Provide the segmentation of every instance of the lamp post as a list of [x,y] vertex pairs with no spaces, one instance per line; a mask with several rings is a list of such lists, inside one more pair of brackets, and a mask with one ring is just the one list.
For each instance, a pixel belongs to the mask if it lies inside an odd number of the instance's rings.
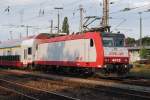
[[58,10],[58,15],[57,13],[58,19],[58,24],[57,28],[58,30],[58,34],[60,31],[60,16],[59,11],[63,9],[62,7],[55,7],[54,9]]
[[142,20],[143,22],[142,17],[142,12],[139,12],[140,20],[140,52],[142,49],[142,29],[143,25],[141,24],[143,24]]

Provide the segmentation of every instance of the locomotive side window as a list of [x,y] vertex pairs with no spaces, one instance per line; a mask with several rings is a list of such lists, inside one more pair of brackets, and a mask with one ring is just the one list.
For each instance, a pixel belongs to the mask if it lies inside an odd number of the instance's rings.
[[32,47],[28,48],[28,55],[31,55],[32,53],[32,48],[30,48]]
[[90,47],[94,47],[94,43],[93,39],[90,39]]

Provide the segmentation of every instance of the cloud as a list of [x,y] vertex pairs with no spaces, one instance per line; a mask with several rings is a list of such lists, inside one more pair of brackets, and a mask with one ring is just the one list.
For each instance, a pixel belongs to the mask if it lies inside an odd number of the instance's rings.
[[33,0],[0,0],[0,4],[3,5],[9,5],[13,6],[20,5],[26,5],[31,4],[37,1]]
[[[49,20],[53,19],[55,27],[57,24],[57,11],[53,9],[55,8],[53,7],[64,7],[64,10],[60,11],[61,17],[61,24],[64,16],[68,16],[70,25],[70,31],[72,32],[74,31],[75,32],[79,30],[79,6],[81,3],[86,11],[84,14],[85,16],[92,15],[98,16],[102,14],[102,4],[100,7],[100,2],[101,4],[103,0],[0,0],[0,5],[1,10],[3,10],[7,8],[9,5],[11,8],[11,12],[7,14],[8,13],[1,14],[0,18],[1,20],[1,24],[12,24],[16,25],[20,24],[20,21],[21,17],[19,12],[23,9],[24,9],[23,22],[22,24],[34,26],[49,26]],[[141,6],[146,5],[149,3],[150,3],[150,0],[110,0],[110,2],[115,2],[115,4],[111,5],[110,8],[110,12],[114,11],[118,11],[125,8],[126,7],[130,7],[132,8]],[[124,26],[129,26],[132,28],[133,29],[133,33],[138,33],[138,14],[133,13],[129,12],[130,13],[116,13],[110,16],[113,17],[123,17],[127,19],[128,20]],[[11,31],[11,30],[15,33],[20,33],[24,34],[27,32],[26,31],[19,29],[15,31],[15,29],[13,30],[8,27],[6,27],[4,31],[2,27],[0,30],[5,36],[6,37],[0,37],[0,39],[6,39],[9,35],[9,31]],[[44,9],[45,11],[45,15],[40,17],[36,17],[39,15],[39,11],[40,9]],[[149,26],[149,22],[147,21],[143,23],[145,24],[143,31],[148,32],[148,28],[146,29],[145,30],[145,26]],[[121,21],[112,21],[112,23],[109,23],[113,26],[112,27],[117,25]],[[132,11],[136,12],[144,8],[145,11],[145,7],[140,7],[142,8],[134,10]],[[33,33],[32,30],[33,29],[30,29],[29,33]],[[147,14],[143,14],[143,17],[149,17],[145,15]],[[133,22],[132,26],[130,26],[131,21],[133,21]],[[129,20],[133,17],[135,19],[134,20]],[[130,35],[131,32],[127,33]],[[133,34],[132,36],[136,36],[135,37],[137,36]],[[72,14],[75,13],[75,15]]]
[[133,3],[133,6],[137,7],[141,6],[150,5],[150,2],[149,1],[145,1],[143,2],[137,2]]

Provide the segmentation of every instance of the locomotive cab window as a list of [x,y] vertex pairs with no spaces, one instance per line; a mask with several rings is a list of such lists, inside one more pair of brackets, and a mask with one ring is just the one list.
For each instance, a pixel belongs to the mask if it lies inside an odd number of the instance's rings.
[[32,48],[30,48],[32,47],[28,48],[28,55],[31,55],[32,53]]
[[113,47],[114,46],[114,42],[113,38],[105,38],[104,36],[103,41],[104,48],[105,47]]
[[90,47],[94,47],[94,43],[93,39],[90,39]]
[[115,46],[118,47],[123,47],[124,45],[124,38],[116,38],[115,41]]

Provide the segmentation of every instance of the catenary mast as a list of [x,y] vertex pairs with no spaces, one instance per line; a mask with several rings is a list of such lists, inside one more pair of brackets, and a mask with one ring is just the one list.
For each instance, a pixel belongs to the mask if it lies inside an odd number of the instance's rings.
[[102,23],[101,22],[102,27],[106,28],[106,31],[110,31],[109,27],[110,29],[109,22],[109,0],[103,0],[103,10]]

